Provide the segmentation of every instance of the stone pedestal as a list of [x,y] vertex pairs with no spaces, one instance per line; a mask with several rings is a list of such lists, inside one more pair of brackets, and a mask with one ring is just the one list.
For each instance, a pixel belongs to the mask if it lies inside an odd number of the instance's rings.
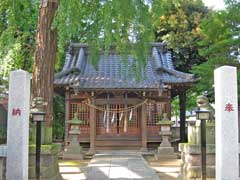
[[7,151],[6,145],[0,145],[0,180],[5,179],[6,177],[6,156],[7,154],[6,149]]
[[4,165],[5,157],[0,157],[0,180],[3,180],[3,177],[5,177],[5,166]]
[[[41,178],[41,180],[63,180],[59,172],[58,160],[58,156],[56,155],[60,152],[61,148],[61,145],[59,144],[52,144],[50,145],[41,145],[41,160],[40,158],[41,166],[40,172]],[[36,153],[35,155],[36,150],[36,146],[34,145],[30,145],[29,148],[29,170],[28,168],[29,176],[29,180],[34,180],[36,179],[35,174],[35,161]]]
[[[179,146],[179,150],[181,153],[181,159],[182,161],[181,166],[180,177],[179,179],[187,180],[191,180],[200,179],[201,177],[201,146],[196,144],[182,143]],[[207,147],[207,163],[206,161],[207,167],[206,166],[207,171],[207,178],[214,178],[215,176],[215,145],[213,144],[208,144]]]
[[[188,121],[188,143],[193,144],[200,144],[201,142],[201,131],[200,127],[201,123],[200,120],[190,120],[192,121]],[[206,143],[209,144],[215,144],[215,122],[213,121],[207,121],[206,124]]]
[[[189,180],[201,179],[201,147],[200,142],[201,138],[200,129],[200,121],[198,120],[193,120],[188,122],[188,143],[183,143],[179,144],[179,150],[181,153],[181,158],[182,162],[181,164],[180,179]],[[207,158],[206,156],[207,164],[207,178],[214,178],[215,176],[215,140],[214,136],[215,132],[215,127],[214,122],[209,121],[211,122],[207,122],[206,127],[206,131],[207,153]]]

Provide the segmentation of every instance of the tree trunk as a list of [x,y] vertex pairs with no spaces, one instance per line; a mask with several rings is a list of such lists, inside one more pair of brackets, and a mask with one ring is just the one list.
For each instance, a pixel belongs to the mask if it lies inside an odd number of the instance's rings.
[[179,100],[180,116],[180,141],[183,142],[187,142],[186,124],[186,91],[184,90],[182,90],[179,95]]
[[35,59],[33,71],[32,85],[33,97],[43,97],[47,105],[45,106],[46,118],[45,117],[47,127],[51,127],[53,118],[53,89],[54,71],[54,67],[56,56],[56,47],[57,42],[56,40],[57,34],[56,29],[52,29],[52,24],[57,8],[58,8],[59,0],[41,0],[40,5],[37,30],[36,37],[36,46],[34,55]]

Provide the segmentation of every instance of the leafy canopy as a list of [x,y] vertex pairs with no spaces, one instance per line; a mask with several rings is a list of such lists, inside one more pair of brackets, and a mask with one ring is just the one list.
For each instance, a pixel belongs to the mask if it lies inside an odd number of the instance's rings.
[[207,58],[209,60],[204,63],[198,66],[194,66],[193,70],[192,72],[201,76],[201,80],[195,88],[197,92],[202,92],[208,90],[213,96],[213,72],[215,68],[224,65],[229,65],[238,66],[239,62],[240,46],[239,47],[240,41],[240,18],[239,14],[240,10],[240,2],[237,0],[226,0],[226,9],[221,11],[214,11],[202,22],[201,26],[201,30],[203,34],[204,38],[203,40],[199,41],[199,45],[202,47],[200,51],[201,55]]
[[205,57],[199,55],[199,47],[197,43],[198,41],[203,39],[200,26],[201,22],[207,15],[209,11],[203,4],[202,0],[176,0],[172,1],[160,0],[159,1],[162,5],[164,10],[162,15],[158,15],[154,22],[156,40],[159,41],[167,42],[169,47],[173,50],[173,55],[174,65],[180,70],[185,72],[189,72],[193,65],[199,64],[207,60]]
[[55,26],[58,30],[58,45],[59,57],[61,60],[66,47],[72,42],[77,42],[86,43],[89,45],[92,57],[91,59],[93,64],[97,64],[97,59],[100,49],[105,49],[106,53],[110,50],[111,45],[116,45],[116,51],[124,55],[131,53],[135,58],[139,60],[135,68],[138,69],[146,64],[146,59],[147,51],[153,39],[152,26],[152,19],[150,11],[151,3],[143,0],[126,0],[122,1],[112,0],[97,0],[93,1],[77,0],[61,0],[55,21]]
[[38,1],[20,0],[22,1],[12,0],[5,0],[0,2],[0,85],[6,84],[8,78],[8,74],[10,70],[15,69],[22,69],[26,70],[31,71],[31,66],[33,61],[34,43],[34,39],[37,20],[38,5]]

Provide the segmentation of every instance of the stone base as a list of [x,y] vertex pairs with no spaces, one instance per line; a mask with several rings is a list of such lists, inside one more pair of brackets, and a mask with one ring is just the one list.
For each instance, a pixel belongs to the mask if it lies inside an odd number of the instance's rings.
[[[57,154],[60,152],[61,146],[60,144],[51,144],[49,145],[42,145],[41,148],[41,159],[40,157],[41,165],[40,173],[41,175],[41,180],[63,180],[59,172],[58,159],[58,158]],[[35,174],[35,160],[36,154],[35,155],[36,148],[35,150],[35,145],[30,145],[29,148],[29,180],[34,180],[36,179]]]
[[[41,176],[41,180],[62,180],[63,179],[61,175],[59,174],[54,177],[48,178],[42,178]],[[36,178],[30,178],[27,180],[36,180]]]
[[76,160],[83,160],[84,158],[83,154],[72,154],[65,152],[63,154],[63,159]]
[[[181,177],[185,180],[191,180],[200,179],[201,177],[201,146],[196,144],[195,145],[193,144],[183,143],[179,145],[179,149],[181,152],[181,158],[182,162],[181,167],[181,173],[180,171]],[[213,144],[207,144],[206,152],[207,151],[206,157],[206,161],[207,167],[206,166],[207,174],[207,178],[214,178],[215,176],[215,145]]]
[[86,154],[87,155],[95,155],[96,153],[96,152],[95,148],[90,148]]
[[158,147],[158,150],[156,154],[155,152],[155,156],[156,160],[163,159],[177,159],[177,157],[174,153],[174,148],[172,147]]
[[7,178],[6,177],[6,158],[5,157],[1,157],[0,155],[0,180]]
[[160,147],[162,146],[158,147],[158,154],[173,154],[174,152],[174,148],[172,147]]
[[[185,179],[186,180],[192,180],[197,178],[201,178],[201,166],[190,166],[188,167],[184,166],[183,168],[184,170],[182,175]],[[206,166],[206,172],[207,178],[215,178],[215,166]]]
[[147,147],[143,147],[139,150],[142,152],[148,152],[148,151]]

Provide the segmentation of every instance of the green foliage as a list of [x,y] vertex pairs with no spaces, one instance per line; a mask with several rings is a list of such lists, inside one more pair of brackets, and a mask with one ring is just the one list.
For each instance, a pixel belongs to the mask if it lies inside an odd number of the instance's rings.
[[0,127],[0,139],[6,139],[7,135],[7,131],[6,128]]
[[173,56],[174,64],[176,68],[185,72],[189,72],[193,65],[199,64],[207,60],[205,57],[199,55],[198,49],[199,49],[197,42],[203,38],[201,32],[200,28],[200,24],[203,18],[208,14],[208,10],[203,4],[202,0],[198,0],[194,1],[190,0],[173,0],[175,1],[158,0],[157,2],[161,4],[163,10],[163,14],[157,18],[155,17],[154,25],[155,29],[156,41],[167,42],[169,47],[173,50]]
[[64,133],[64,129],[65,113],[65,105],[64,98],[58,95],[56,95],[54,96],[53,107],[54,116],[53,125],[53,138],[56,139],[63,139]]
[[150,10],[150,4],[142,0],[107,1],[96,0],[94,1],[64,0],[62,0],[60,4],[54,24],[58,30],[58,61],[58,66],[61,67],[63,54],[70,42],[75,42],[88,43],[91,52],[91,60],[94,65],[97,65],[98,55],[101,49],[105,49],[106,53],[110,51],[111,45],[116,45],[116,51],[122,54],[126,54],[130,53],[139,61],[133,69],[137,70],[141,69],[139,67],[145,65],[147,51],[150,43],[153,40],[152,25]]
[[[228,0],[226,6],[227,4],[226,10],[219,11],[213,12],[202,22],[201,26],[202,32],[205,38],[198,43],[202,46],[200,53],[209,60],[198,66],[194,67],[192,72],[201,76],[201,80],[196,87],[196,92],[201,92],[207,90],[213,95],[214,88],[212,87],[213,83],[213,73],[215,68],[224,65],[229,65],[238,66],[239,62],[239,55],[240,51],[239,50],[240,38],[239,33],[240,35],[240,18],[239,14],[240,10],[240,2],[236,0]],[[239,72],[237,76],[240,76]]]
[[15,0],[5,0],[0,2],[0,85],[6,86],[8,77],[9,71],[15,69],[22,69],[26,70],[31,71],[31,68],[33,60],[35,32],[37,21],[38,5],[38,1],[34,0],[35,1],[23,0],[19,1]]
[[179,97],[177,96],[173,98],[171,102],[171,115],[176,117],[177,118],[178,117],[180,113],[179,108]]

